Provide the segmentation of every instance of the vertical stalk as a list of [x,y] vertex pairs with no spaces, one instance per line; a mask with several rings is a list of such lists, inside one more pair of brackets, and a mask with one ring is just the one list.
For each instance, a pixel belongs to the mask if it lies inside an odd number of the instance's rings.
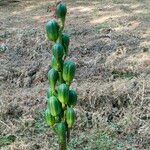
[[66,134],[63,138],[61,137],[60,137],[59,150],[67,150],[67,149],[66,136]]
[[67,144],[70,140],[70,130],[71,129],[67,128]]
[[[62,48],[61,51],[58,47],[58,49],[56,49],[57,58],[56,61],[52,62],[56,66],[51,66],[58,71],[59,77],[58,82],[59,80],[58,86],[63,83],[65,83],[66,87],[67,85],[70,87],[71,82],[66,82],[63,78],[63,64],[65,60],[68,53],[68,49],[65,48],[68,48],[69,42],[70,40],[68,35],[66,36],[63,32],[65,24],[65,21],[67,10],[66,6],[60,2],[55,6],[57,7],[55,13],[58,19],[60,19],[60,25],[55,21],[49,22],[46,27],[46,29],[48,36],[49,40],[54,41],[55,44],[60,44],[63,46],[64,50],[63,55],[62,52]],[[55,117],[55,124],[53,125],[53,129],[56,134],[58,135],[59,141],[58,140],[59,146],[59,150],[67,150],[67,143],[69,142],[70,138],[70,130],[72,129],[68,128],[68,125],[66,120],[68,119],[68,114],[66,114],[70,106],[67,101],[68,100],[64,98],[65,103],[59,103],[62,105],[59,105],[61,111],[54,114],[58,114],[55,116],[56,115],[52,116]],[[52,91],[52,95],[56,96],[57,99],[59,96],[59,91],[58,88],[53,87]],[[64,90],[64,92],[61,92],[60,93],[60,97],[62,93],[63,97],[68,97],[67,92],[70,92],[68,87],[68,89]],[[54,107],[50,113],[53,111],[57,111],[57,108],[59,107]],[[72,124],[74,121],[74,116],[70,116],[73,117]],[[49,118],[47,118],[48,120],[49,122]],[[59,51],[59,49],[60,50],[60,54]],[[54,33],[54,38],[53,36]],[[57,39],[56,37],[57,34]],[[55,104],[57,103],[52,103]],[[74,115],[73,113],[72,115]],[[70,100],[70,97],[69,98]]]
[[59,145],[59,150],[67,150],[67,147],[65,142],[61,142]]
[[58,41],[60,41],[58,42],[62,44],[62,32],[64,28],[64,23],[61,28],[60,28]]
[[[59,40],[59,43],[63,44],[62,43],[62,32],[64,28],[64,24],[63,22],[61,29],[60,27],[58,42]],[[59,75],[60,83],[64,83],[64,81],[62,75],[62,69],[59,73]]]
[[59,74],[59,81],[60,83],[64,83],[63,77],[62,76],[62,72],[58,72]]

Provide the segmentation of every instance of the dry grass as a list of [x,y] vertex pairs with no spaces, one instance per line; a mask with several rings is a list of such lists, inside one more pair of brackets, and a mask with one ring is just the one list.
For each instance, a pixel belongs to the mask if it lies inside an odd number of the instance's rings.
[[[70,59],[74,60],[77,65],[77,72],[72,87],[77,89],[79,96],[79,102],[76,108],[77,116],[77,123],[72,133],[72,140],[69,145],[70,150],[100,150],[118,149],[125,150],[130,149],[145,150],[149,150],[150,125],[150,65],[150,32],[149,27],[150,21],[149,0],[142,1],[138,0],[112,0],[100,1],[96,0],[92,1],[83,0],[81,1],[65,0],[69,10],[66,27],[65,31],[69,34],[71,39],[70,52]],[[52,12],[47,12],[47,5],[54,5],[54,1],[45,0],[43,1],[31,1],[27,0],[14,3],[7,3],[1,6],[0,17],[1,33],[0,42],[0,61],[1,65],[0,70],[0,90],[0,130],[0,146],[2,150],[33,150],[37,149],[46,150],[57,150],[57,139],[50,129],[44,124],[43,116],[46,100],[45,92],[48,86],[47,79],[47,73],[50,63],[52,43],[48,42],[45,36],[45,23],[53,16]]]

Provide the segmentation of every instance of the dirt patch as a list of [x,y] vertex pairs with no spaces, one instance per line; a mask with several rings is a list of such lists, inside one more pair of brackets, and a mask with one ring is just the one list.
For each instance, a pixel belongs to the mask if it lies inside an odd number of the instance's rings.
[[[140,150],[149,149],[150,123],[149,107],[150,97],[150,71],[149,29],[150,19],[149,4],[149,0],[139,1],[120,0],[92,1],[66,1],[69,11],[65,31],[69,34],[71,39],[69,59],[75,61],[77,65],[77,71],[72,87],[77,89],[79,102],[76,108],[77,116],[77,123],[72,133],[73,141],[70,142],[69,149],[87,150],[112,149],[135,149]],[[57,149],[57,142],[53,133],[46,125],[43,118],[46,102],[46,91],[48,86],[47,73],[50,67],[52,43],[47,40],[45,35],[45,23],[53,17],[53,12],[47,12],[48,6],[53,6],[55,2],[47,0],[43,1],[28,1],[26,0],[1,6],[0,17],[1,15],[0,23],[1,27],[0,32],[0,79],[1,85],[0,89],[1,119],[0,123],[2,137],[8,137],[12,135],[16,137],[14,141],[2,146],[2,149],[25,150],[42,149],[46,150],[51,149]]]

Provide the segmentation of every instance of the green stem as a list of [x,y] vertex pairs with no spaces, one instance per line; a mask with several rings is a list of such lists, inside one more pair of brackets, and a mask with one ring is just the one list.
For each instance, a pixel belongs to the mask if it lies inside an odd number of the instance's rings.
[[60,137],[59,149],[62,150],[67,150],[67,145],[66,138],[66,134],[62,137]]
[[62,43],[62,32],[64,28],[63,25],[60,29],[59,34],[59,38],[58,39],[59,43],[63,44]]
[[66,142],[64,141],[65,142],[61,142],[59,145],[59,150],[67,150]]
[[67,142],[71,141],[70,140],[70,130],[71,129],[67,128]]
[[71,83],[72,82],[66,82],[66,83],[70,88]]
[[[62,137],[64,138],[60,137],[59,149],[62,150],[67,150],[67,146],[68,136],[68,129],[67,131],[67,142],[66,139],[66,134]],[[65,18],[64,20],[61,20],[62,24],[61,28],[60,28],[58,41],[61,45],[62,43],[62,33],[64,29],[65,22]],[[60,83],[64,83],[64,81],[62,75],[62,70],[60,70],[59,73],[59,81]],[[63,110],[64,112],[63,117],[64,122],[65,120],[65,108],[66,110],[65,105],[62,106],[64,110]]]
[[65,23],[65,19],[60,21],[62,22],[62,32],[64,29]]
[[59,81],[60,83],[64,83],[63,77],[62,76],[62,72],[59,72]]

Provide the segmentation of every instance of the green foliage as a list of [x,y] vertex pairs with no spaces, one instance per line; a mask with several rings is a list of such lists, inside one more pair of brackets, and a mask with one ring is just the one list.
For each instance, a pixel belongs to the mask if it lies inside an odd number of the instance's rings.
[[4,53],[7,49],[7,46],[5,45],[0,45],[0,53]]
[[7,136],[1,136],[0,139],[0,147],[8,145],[14,142],[16,138],[17,137],[13,135],[9,135]]
[[139,74],[127,71],[122,71],[114,70],[113,69],[112,74],[114,78],[114,79],[119,78],[121,78],[126,79],[126,78],[130,80],[131,79],[134,77],[138,77],[136,76]]
[[125,1],[123,0],[113,0],[112,2],[116,4],[121,4]]
[[66,150],[67,146],[66,145],[66,138],[68,142],[69,141],[70,133],[70,129],[68,128],[72,128],[74,123],[75,123],[75,112],[73,108],[76,105],[77,101],[77,94],[74,90],[70,90],[70,85],[74,77],[76,67],[74,62],[70,61],[65,61],[66,57],[68,54],[69,50],[69,46],[70,40],[68,35],[64,33],[63,32],[65,21],[67,10],[66,5],[62,3],[61,3],[57,6],[56,10],[56,14],[57,18],[61,20],[61,25],[60,25],[54,20],[49,21],[46,25],[46,30],[48,39],[51,41],[55,42],[52,48],[52,52],[53,56],[52,55],[51,65],[52,69],[48,72],[48,78],[50,86],[48,89],[47,93],[47,97],[48,101],[47,104],[47,108],[45,112],[45,119],[48,125],[53,128],[53,129],[58,136],[59,140],[60,149],[62,150]]
[[104,23],[98,24],[95,28],[95,32],[98,33],[102,33],[100,32],[104,29],[109,29],[110,28],[108,23],[106,22],[102,22]]
[[109,132],[96,130],[94,132],[90,132],[86,133],[84,132],[79,135],[80,136],[75,136],[70,142],[68,147],[69,149],[70,150],[80,149],[85,150],[113,150],[117,149],[117,145],[115,139],[114,141],[114,137],[111,136]]

